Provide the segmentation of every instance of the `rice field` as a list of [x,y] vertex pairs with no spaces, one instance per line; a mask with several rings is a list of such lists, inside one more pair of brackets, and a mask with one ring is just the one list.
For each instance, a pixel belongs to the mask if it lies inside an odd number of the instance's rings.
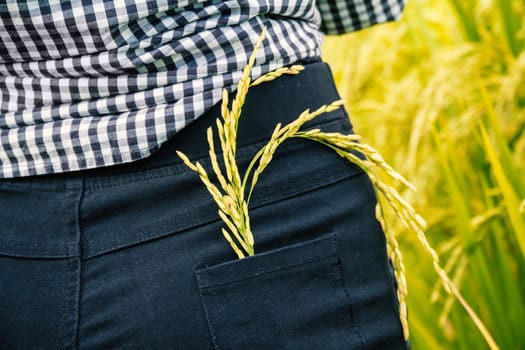
[[[392,166],[416,186],[417,193],[398,188],[427,222],[426,235],[440,256],[440,262],[501,349],[525,349],[525,3],[521,0],[410,0],[401,21],[338,37],[328,37],[324,47],[324,59],[331,64],[341,94],[344,99],[356,131],[363,136],[365,142],[375,147]],[[390,225],[400,243],[407,271],[410,338],[413,349],[489,349],[488,344],[465,309],[441,287],[431,259],[414,236],[391,216]]]

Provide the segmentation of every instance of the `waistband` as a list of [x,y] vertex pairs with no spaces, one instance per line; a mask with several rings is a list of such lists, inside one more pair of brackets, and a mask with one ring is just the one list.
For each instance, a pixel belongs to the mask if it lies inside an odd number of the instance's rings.
[[[197,175],[184,164],[174,151],[183,150],[193,161],[198,160],[211,173],[206,136],[206,129],[215,123],[220,107],[216,106],[161,147],[159,151],[149,158],[129,164],[76,172],[27,178],[0,180],[0,255],[41,258],[91,257],[158,238],[218,223],[217,207]],[[242,174],[251,159],[268,140],[277,122],[285,124],[293,120],[307,108],[314,109],[338,99],[328,66],[321,63],[307,64],[306,70],[297,76],[283,77],[250,90],[239,124],[237,160]],[[305,140],[295,139],[281,145],[269,166],[259,180],[250,203],[252,213],[260,208],[336,183],[362,172],[359,167],[343,160],[333,152],[327,152],[326,147]],[[319,127],[326,131],[351,132],[351,125],[343,109],[322,115],[310,122],[309,127]]]
[[[160,175],[164,172],[169,173],[177,172],[179,166],[181,171],[186,167],[175,153],[176,149],[183,152],[192,160],[207,157],[208,149],[206,134],[208,128],[215,125],[215,120],[220,117],[221,104],[219,103],[167,141],[151,156],[134,162],[112,166],[58,174],[34,176],[15,179],[0,179],[0,188],[7,186],[23,189],[61,192],[72,190],[98,188]],[[339,99],[329,66],[325,63],[315,61],[304,64],[305,68],[300,74],[292,76],[282,76],[273,81],[250,88],[240,118],[237,139],[239,151],[238,155],[242,157],[244,147],[268,140],[277,122],[285,124],[295,120],[306,108],[312,110]],[[304,126],[311,127],[334,119],[334,111],[320,116]]]

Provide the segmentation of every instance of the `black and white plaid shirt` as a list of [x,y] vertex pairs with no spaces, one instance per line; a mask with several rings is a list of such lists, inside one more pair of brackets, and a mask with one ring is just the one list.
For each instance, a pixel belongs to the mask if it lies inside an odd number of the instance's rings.
[[353,31],[398,18],[405,0],[68,0],[2,0],[0,4],[0,178],[6,178],[55,173],[105,166],[133,161],[148,156],[164,142],[219,101],[223,88],[232,88],[237,82],[263,26],[268,28],[267,39],[259,53],[253,73],[255,77],[299,60],[320,55],[323,32],[333,34]]

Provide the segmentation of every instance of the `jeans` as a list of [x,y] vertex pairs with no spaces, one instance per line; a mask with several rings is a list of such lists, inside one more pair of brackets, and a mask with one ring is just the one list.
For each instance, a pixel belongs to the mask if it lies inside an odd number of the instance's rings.
[[[196,174],[190,171],[174,153],[178,148],[212,172],[207,156],[206,130],[219,115],[220,107],[216,106],[177,135],[152,156],[138,162],[93,170],[0,181],[0,349],[406,349],[399,320],[394,278],[386,252],[384,235],[374,215],[375,195],[369,180],[362,170],[323,146],[311,141],[296,139],[285,142],[259,180],[250,203],[251,226],[255,237],[255,256],[239,260],[221,233],[222,223],[217,214],[217,207]],[[240,121],[238,162],[243,170],[271,134],[276,123],[293,121],[306,107],[312,109],[338,99],[329,69],[324,63],[306,64],[306,70],[297,76],[281,78],[251,89]],[[308,124],[307,128],[317,127],[327,131],[353,132],[347,114],[343,109],[320,116]]]

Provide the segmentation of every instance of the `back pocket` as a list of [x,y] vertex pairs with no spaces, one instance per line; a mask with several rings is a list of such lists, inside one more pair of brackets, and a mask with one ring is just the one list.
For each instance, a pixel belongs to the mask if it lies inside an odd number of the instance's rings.
[[195,273],[215,349],[363,349],[362,340],[354,326],[351,307],[351,302],[342,278],[342,266],[339,254],[337,235],[333,233],[318,238],[237,260],[210,267],[196,268]]

